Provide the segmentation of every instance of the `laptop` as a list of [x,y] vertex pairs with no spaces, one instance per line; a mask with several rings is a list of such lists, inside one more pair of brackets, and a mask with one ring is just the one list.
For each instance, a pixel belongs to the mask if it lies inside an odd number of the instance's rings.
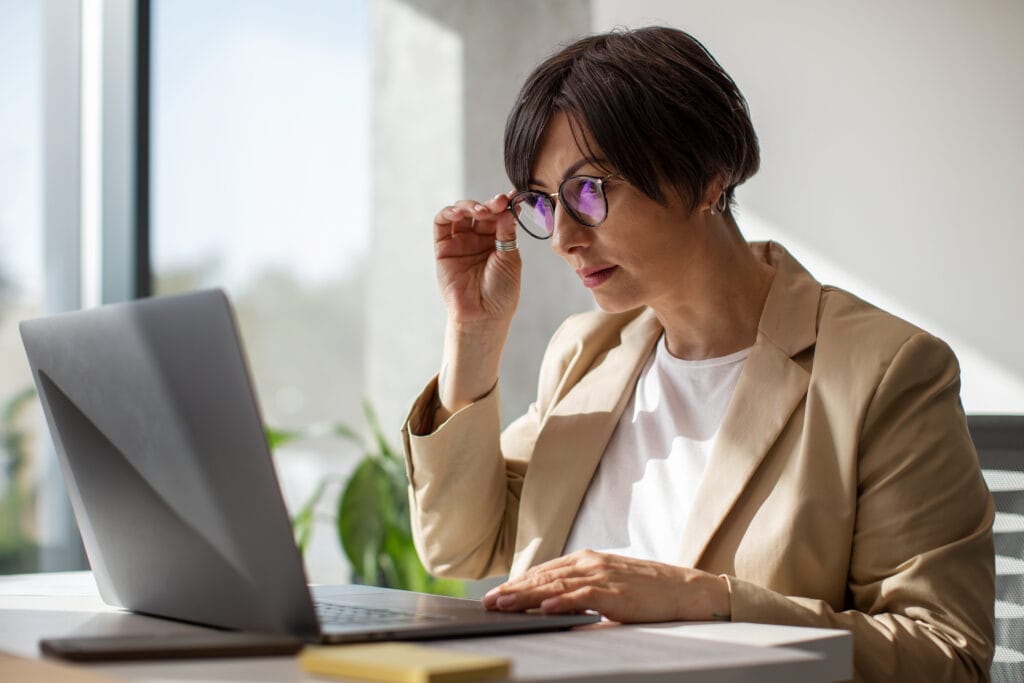
[[562,629],[599,620],[596,614],[556,615],[488,612],[476,601],[359,585],[308,586],[273,464],[232,308],[222,290],[207,291],[135,301],[22,322],[20,330],[88,559],[104,602],[131,611],[227,629],[286,635],[311,642],[436,638]]

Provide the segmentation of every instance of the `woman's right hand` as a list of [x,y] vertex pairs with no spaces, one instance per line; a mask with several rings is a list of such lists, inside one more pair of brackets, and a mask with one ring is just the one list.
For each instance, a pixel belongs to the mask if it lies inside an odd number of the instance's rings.
[[500,194],[485,203],[461,200],[441,210],[434,219],[434,240],[438,284],[448,311],[449,323],[462,327],[507,329],[518,304],[521,279],[521,258],[518,250],[496,251],[495,240],[513,240],[517,237],[515,219],[507,209],[509,198],[507,194]]

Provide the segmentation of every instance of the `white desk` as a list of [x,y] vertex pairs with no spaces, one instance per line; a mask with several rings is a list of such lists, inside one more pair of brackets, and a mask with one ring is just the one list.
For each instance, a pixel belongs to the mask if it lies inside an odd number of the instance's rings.
[[[845,631],[733,623],[695,623],[642,626],[601,626],[568,632],[425,642],[429,646],[492,653],[513,659],[513,680],[566,680],[581,681],[612,680],[732,682],[838,681],[852,679],[852,637]],[[0,651],[31,658],[39,658],[38,640],[43,637],[98,635],[124,633],[168,634],[193,629],[186,625],[127,613],[102,604],[90,572],[0,576]],[[294,658],[276,657],[89,665],[90,670],[125,680],[170,682],[175,681],[284,681],[289,682],[339,680],[309,676],[300,670]]]

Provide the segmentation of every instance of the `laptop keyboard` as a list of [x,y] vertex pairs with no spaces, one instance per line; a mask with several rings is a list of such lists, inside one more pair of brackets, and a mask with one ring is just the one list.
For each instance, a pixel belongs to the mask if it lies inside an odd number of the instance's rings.
[[449,617],[437,615],[430,615],[379,608],[373,608],[326,602],[314,602],[319,619],[322,625],[339,625],[362,624],[373,625],[417,622],[448,621]]

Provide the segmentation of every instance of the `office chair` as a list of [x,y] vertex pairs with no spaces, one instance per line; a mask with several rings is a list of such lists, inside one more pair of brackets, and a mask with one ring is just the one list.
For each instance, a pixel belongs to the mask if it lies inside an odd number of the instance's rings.
[[993,495],[996,511],[994,530],[996,562],[996,586],[995,623],[996,651],[991,671],[992,683],[1019,683],[1024,680],[1024,415],[969,415],[967,419],[970,432],[978,454],[984,477]]

